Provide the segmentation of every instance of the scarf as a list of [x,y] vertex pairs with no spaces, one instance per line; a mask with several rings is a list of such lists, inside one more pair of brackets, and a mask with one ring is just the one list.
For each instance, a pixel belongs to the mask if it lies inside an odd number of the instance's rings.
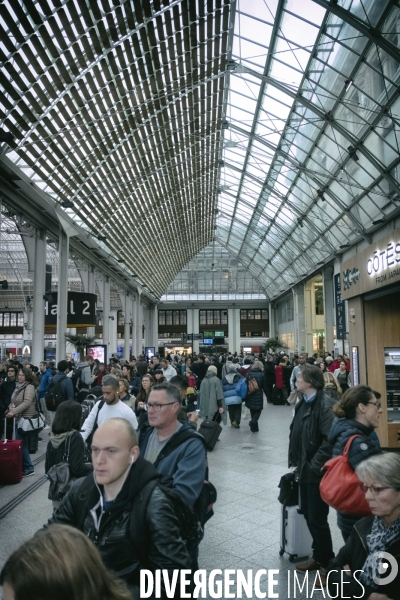
[[389,526],[385,527],[381,519],[377,515],[374,519],[371,531],[366,538],[369,551],[367,558],[362,568],[362,572],[360,575],[360,581],[364,584],[376,590],[380,586],[374,581],[379,581],[380,575],[378,568],[381,561],[377,560],[376,552],[386,551],[388,547],[400,539],[400,517],[393,523]]

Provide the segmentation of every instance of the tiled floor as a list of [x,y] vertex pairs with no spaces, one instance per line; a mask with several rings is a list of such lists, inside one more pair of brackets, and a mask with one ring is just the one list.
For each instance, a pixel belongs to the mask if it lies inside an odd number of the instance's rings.
[[[311,597],[318,599],[326,597],[316,590],[311,596],[313,577],[308,587],[308,597],[305,588],[294,595],[292,583],[288,594],[288,571],[293,571],[294,567],[286,557],[279,557],[280,541],[280,505],[277,500],[280,476],[287,472],[288,431],[291,419],[291,408],[287,406],[277,406],[267,405],[260,418],[260,433],[254,434],[250,433],[247,420],[242,421],[240,430],[225,426],[214,451],[209,454],[210,478],[218,490],[218,500],[215,506],[215,515],[206,526],[205,538],[200,546],[199,566],[209,572],[214,569],[241,571],[253,570],[253,579],[257,571],[277,569],[280,573],[274,576],[279,582],[273,589],[279,599],[296,598],[300,600]],[[35,533],[41,524],[45,523],[51,514],[51,504],[47,497],[47,483],[37,490],[0,521],[0,569],[9,554],[21,543]],[[14,495],[35,481],[30,478],[17,486],[0,489],[0,508]],[[336,514],[331,510],[330,520],[335,552],[342,546],[340,533],[336,525]],[[266,597],[274,597],[268,591],[268,576],[261,575],[260,592],[266,592]],[[43,474],[44,462],[37,464],[35,478]],[[235,586],[229,591],[234,592]]]

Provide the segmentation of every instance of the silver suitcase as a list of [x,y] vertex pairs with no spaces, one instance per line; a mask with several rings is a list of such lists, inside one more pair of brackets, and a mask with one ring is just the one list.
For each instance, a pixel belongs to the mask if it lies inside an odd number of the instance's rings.
[[308,556],[312,553],[312,538],[303,514],[301,513],[298,505],[294,506],[288,506],[282,505],[281,510],[281,548],[279,553],[281,557],[285,553],[289,555],[289,561],[293,562],[295,559]]

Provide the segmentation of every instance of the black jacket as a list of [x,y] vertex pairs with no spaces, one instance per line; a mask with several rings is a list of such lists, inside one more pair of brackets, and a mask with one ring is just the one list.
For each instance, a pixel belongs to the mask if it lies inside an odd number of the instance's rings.
[[11,381],[7,377],[0,385],[0,418],[3,418],[6,410],[11,402],[11,397],[14,391],[16,386],[17,380],[15,377],[13,381]]
[[246,407],[252,410],[258,411],[263,409],[263,392],[267,395],[267,388],[265,379],[264,372],[259,369],[254,369],[250,369],[246,378],[247,379],[250,377],[256,379],[259,389],[252,393],[247,395],[245,399],[245,403]]
[[81,435],[78,431],[74,431],[69,437],[71,437],[70,442],[68,438],[60,444],[58,448],[54,447],[51,440],[48,443],[46,452],[45,467],[45,473],[47,473],[52,466],[61,463],[66,452],[66,448],[67,442],[69,449],[69,458],[68,462],[70,466],[71,475],[76,478],[84,477],[93,471],[93,467],[90,461],[90,456],[87,455],[87,449],[84,441]]
[[[153,465],[139,457],[132,466],[122,489],[112,507],[101,515],[100,498],[101,486],[97,486],[92,475],[78,481],[73,486],[49,522],[71,525],[79,529],[98,547],[105,566],[128,583],[131,590],[135,593],[134,597],[139,598],[140,569],[144,568],[153,570],[166,569],[171,580],[174,569],[190,569],[191,563],[184,541],[180,537],[178,521],[170,502],[157,485],[152,493],[146,510],[147,551],[145,556],[141,546],[135,544],[130,535],[130,520],[134,498],[140,498],[140,491],[145,484],[160,476]],[[94,519],[93,512],[98,516]]]
[[270,361],[266,361],[268,362],[265,362],[264,371],[265,378],[268,384],[271,385],[275,384],[275,366],[274,362]]
[[[328,587],[331,597],[335,597],[341,588],[341,571],[345,565],[349,565],[352,573],[357,570],[361,570],[368,555],[368,548],[366,538],[371,531],[374,517],[370,516],[359,520],[354,526],[352,532],[345,545],[331,562],[328,569],[331,573],[328,579],[329,584]],[[343,573],[343,581],[348,582],[343,585],[344,597],[351,598],[357,598],[367,600],[371,593],[376,592],[387,595],[391,600],[400,600],[400,569],[394,581],[386,585],[381,585],[375,590],[364,586],[366,592],[362,593],[361,585],[353,579]],[[400,541],[399,540],[385,550],[394,556],[399,565],[400,553]],[[356,577],[359,578],[360,574],[359,572]]]
[[301,405],[305,402],[304,398],[297,403],[295,407],[295,414],[290,428],[289,447],[289,466],[297,466],[297,470],[300,482],[304,483],[319,482],[323,474],[321,470],[326,461],[332,458],[332,448],[327,439],[334,417],[332,409],[335,402],[325,394],[323,390],[319,390],[314,401],[310,402],[308,408],[302,417],[301,436],[301,446],[297,450],[298,457],[297,465],[293,464],[291,458],[293,425]]

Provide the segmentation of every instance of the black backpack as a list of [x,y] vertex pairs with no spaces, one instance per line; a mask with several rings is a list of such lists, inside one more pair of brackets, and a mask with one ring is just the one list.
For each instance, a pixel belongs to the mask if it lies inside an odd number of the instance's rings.
[[49,411],[54,412],[61,403],[66,400],[66,394],[64,389],[60,383],[66,379],[66,375],[62,375],[56,382],[52,379],[49,384],[48,388],[45,395],[45,400],[46,406]]
[[[208,467],[207,467],[205,479],[202,489],[199,496],[195,502],[193,507],[193,511],[196,518],[198,535],[200,535],[203,530],[205,523],[214,515],[213,506],[217,499],[217,492],[215,487],[208,479]],[[207,450],[206,442],[201,434],[197,433],[192,429],[180,431],[173,435],[161,451],[153,465],[157,468],[160,461],[166,457],[183,443],[189,439],[196,437],[202,441]],[[173,483],[165,480],[170,478],[164,478],[161,482],[165,487]],[[183,539],[190,539],[184,531],[180,531]],[[188,531],[191,532],[191,527],[188,523]],[[178,517],[180,509],[175,511]],[[172,496],[170,501],[174,504]]]

